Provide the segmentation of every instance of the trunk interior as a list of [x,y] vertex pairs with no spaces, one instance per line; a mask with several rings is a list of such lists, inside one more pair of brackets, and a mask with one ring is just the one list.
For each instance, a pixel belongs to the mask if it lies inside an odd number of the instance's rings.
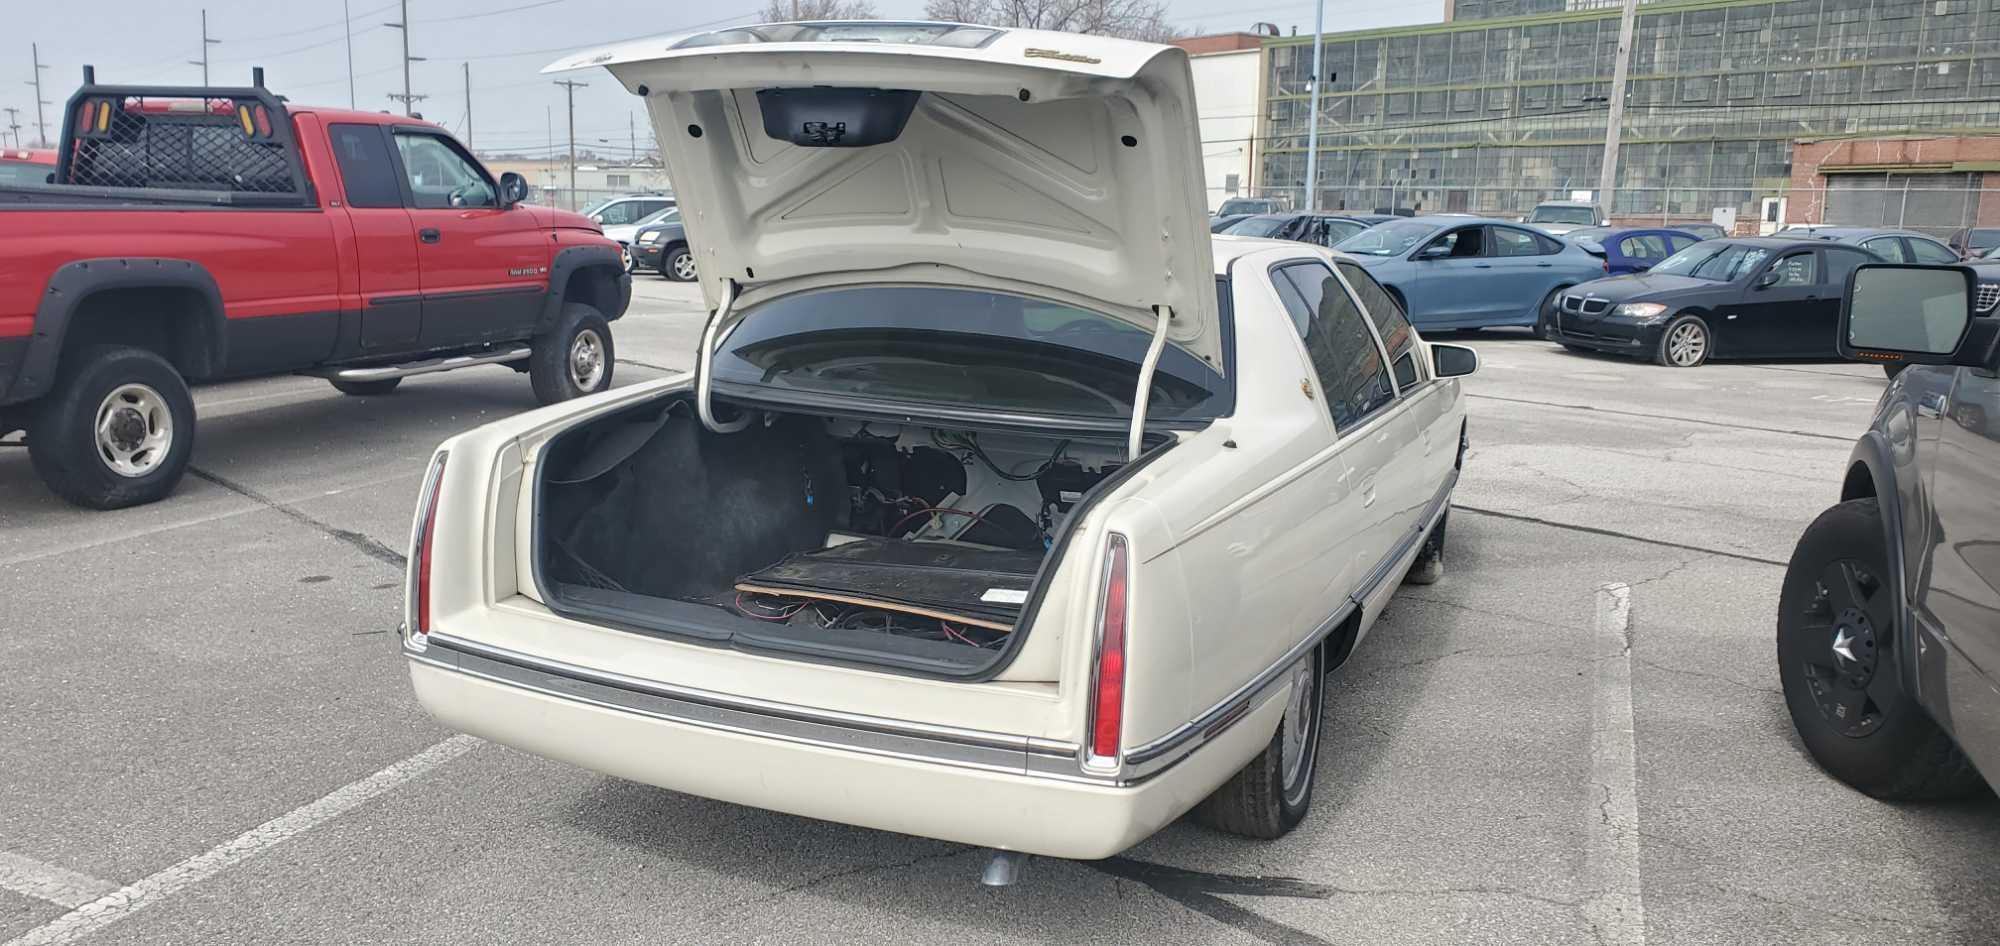
[[761,413],[739,433],[715,434],[700,423],[687,396],[677,396],[606,416],[557,436],[544,451],[537,487],[536,562],[540,587],[553,609],[579,619],[735,646],[951,676],[973,676],[997,667],[1020,647],[1014,630],[1037,605],[1036,589],[1063,545],[1064,526],[1124,464],[1123,440],[953,430],[814,415]]

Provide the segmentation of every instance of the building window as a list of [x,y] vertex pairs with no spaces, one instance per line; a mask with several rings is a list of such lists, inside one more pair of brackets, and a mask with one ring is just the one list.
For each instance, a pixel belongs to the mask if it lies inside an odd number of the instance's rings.
[[615,189],[618,188],[626,188],[631,186],[631,176],[628,174],[606,174],[606,187]]
[[1224,189],[1226,194],[1231,195],[1235,195],[1239,193],[1240,185],[1240,175],[1237,173],[1229,173],[1225,175]]
[[1792,97],[1802,95],[1805,91],[1807,71],[1774,72],[1771,76],[1770,97]]

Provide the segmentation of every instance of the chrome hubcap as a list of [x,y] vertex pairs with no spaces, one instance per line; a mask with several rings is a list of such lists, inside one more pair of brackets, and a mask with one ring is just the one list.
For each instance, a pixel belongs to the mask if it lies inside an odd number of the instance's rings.
[[675,257],[672,263],[672,268],[675,276],[682,280],[692,280],[695,276],[695,261],[690,253],[682,253]]
[[569,364],[573,383],[581,390],[590,391],[602,380],[604,369],[604,355],[602,341],[594,330],[587,329],[578,333],[573,341],[569,356]]
[[1691,366],[1699,362],[1705,353],[1706,345],[1705,334],[1697,323],[1687,322],[1675,327],[1670,333],[1667,341],[1669,358],[1677,366]]
[[130,478],[142,477],[162,465],[174,442],[172,417],[161,395],[149,386],[133,383],[117,387],[101,403],[96,415],[96,444],[100,458],[113,473]]
[[1280,781],[1287,797],[1291,797],[1305,781],[1303,769],[1311,763],[1310,738],[1314,728],[1315,689],[1316,682],[1312,657],[1306,657],[1291,669],[1291,697],[1282,722]]

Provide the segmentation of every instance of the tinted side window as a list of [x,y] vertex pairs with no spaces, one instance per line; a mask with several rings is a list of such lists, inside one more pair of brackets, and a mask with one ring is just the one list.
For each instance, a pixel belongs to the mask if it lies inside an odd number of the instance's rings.
[[1543,255],[1541,248],[1534,236],[1523,231],[1500,227],[1493,227],[1488,230],[1494,245],[1490,255],[1501,257],[1513,257]]
[[1414,353],[1416,335],[1405,314],[1394,298],[1373,279],[1364,268],[1354,263],[1341,261],[1336,264],[1366,311],[1388,353],[1399,389],[1408,389],[1423,379],[1423,372]]
[[1318,380],[1318,386],[1338,430],[1345,431],[1373,411],[1393,401],[1395,395],[1382,353],[1361,313],[1340,282],[1324,264],[1314,262],[1283,267],[1273,276],[1290,283],[1297,295],[1284,295],[1288,306],[1301,306],[1293,314],[1295,323],[1305,322],[1304,343]]
[[1654,259],[1660,259],[1670,255],[1665,238],[1658,234],[1648,234],[1626,238],[1621,242],[1620,249],[1621,254],[1630,257]]
[[1893,263],[1904,263],[1908,261],[1902,246],[1902,241],[1894,237],[1880,237],[1862,242],[1860,246],[1887,261]]
[[1874,261],[1864,253],[1843,247],[1828,247],[1823,251],[1827,268],[1827,282],[1837,289],[1844,289],[1851,272],[1860,265]]
[[599,213],[599,221],[602,225],[611,226],[630,224],[635,222],[642,216],[640,203],[634,201],[624,201],[610,205]]
[[1780,275],[1776,285],[1782,287],[1809,286],[1817,282],[1817,268],[1815,264],[1815,254],[1809,251],[1792,254],[1784,257],[1774,264],[1773,270]]
[[1684,236],[1679,236],[1669,235],[1667,239],[1671,247],[1671,251],[1668,255],[1672,253],[1676,253],[1700,241],[1695,238]]
[[336,123],[329,125],[329,137],[343,181],[346,200],[350,207],[363,208],[403,207],[403,198],[381,129],[373,125]]
[[1910,252],[1915,262],[1925,264],[1950,264],[1959,262],[1958,256],[1948,249],[1930,241],[1912,238],[1908,241]]

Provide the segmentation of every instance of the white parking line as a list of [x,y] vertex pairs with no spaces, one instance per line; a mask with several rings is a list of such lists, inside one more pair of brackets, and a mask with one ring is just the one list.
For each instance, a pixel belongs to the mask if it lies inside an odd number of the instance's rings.
[[1602,585],[1596,593],[1593,649],[1596,667],[1592,693],[1591,809],[1586,816],[1588,839],[1584,867],[1585,896],[1582,907],[1585,917],[1598,929],[1600,941],[1615,946],[1644,946],[1645,922],[1641,886],[1629,627],[1631,587],[1623,582]]
[[0,850],[0,888],[72,909],[97,899],[118,888],[118,884],[19,855]]
[[4,946],[51,946],[69,943],[111,925],[182,890],[361,805],[483,744],[483,739],[460,734],[261,825],[225,843],[74,908],[70,912],[7,942]]

